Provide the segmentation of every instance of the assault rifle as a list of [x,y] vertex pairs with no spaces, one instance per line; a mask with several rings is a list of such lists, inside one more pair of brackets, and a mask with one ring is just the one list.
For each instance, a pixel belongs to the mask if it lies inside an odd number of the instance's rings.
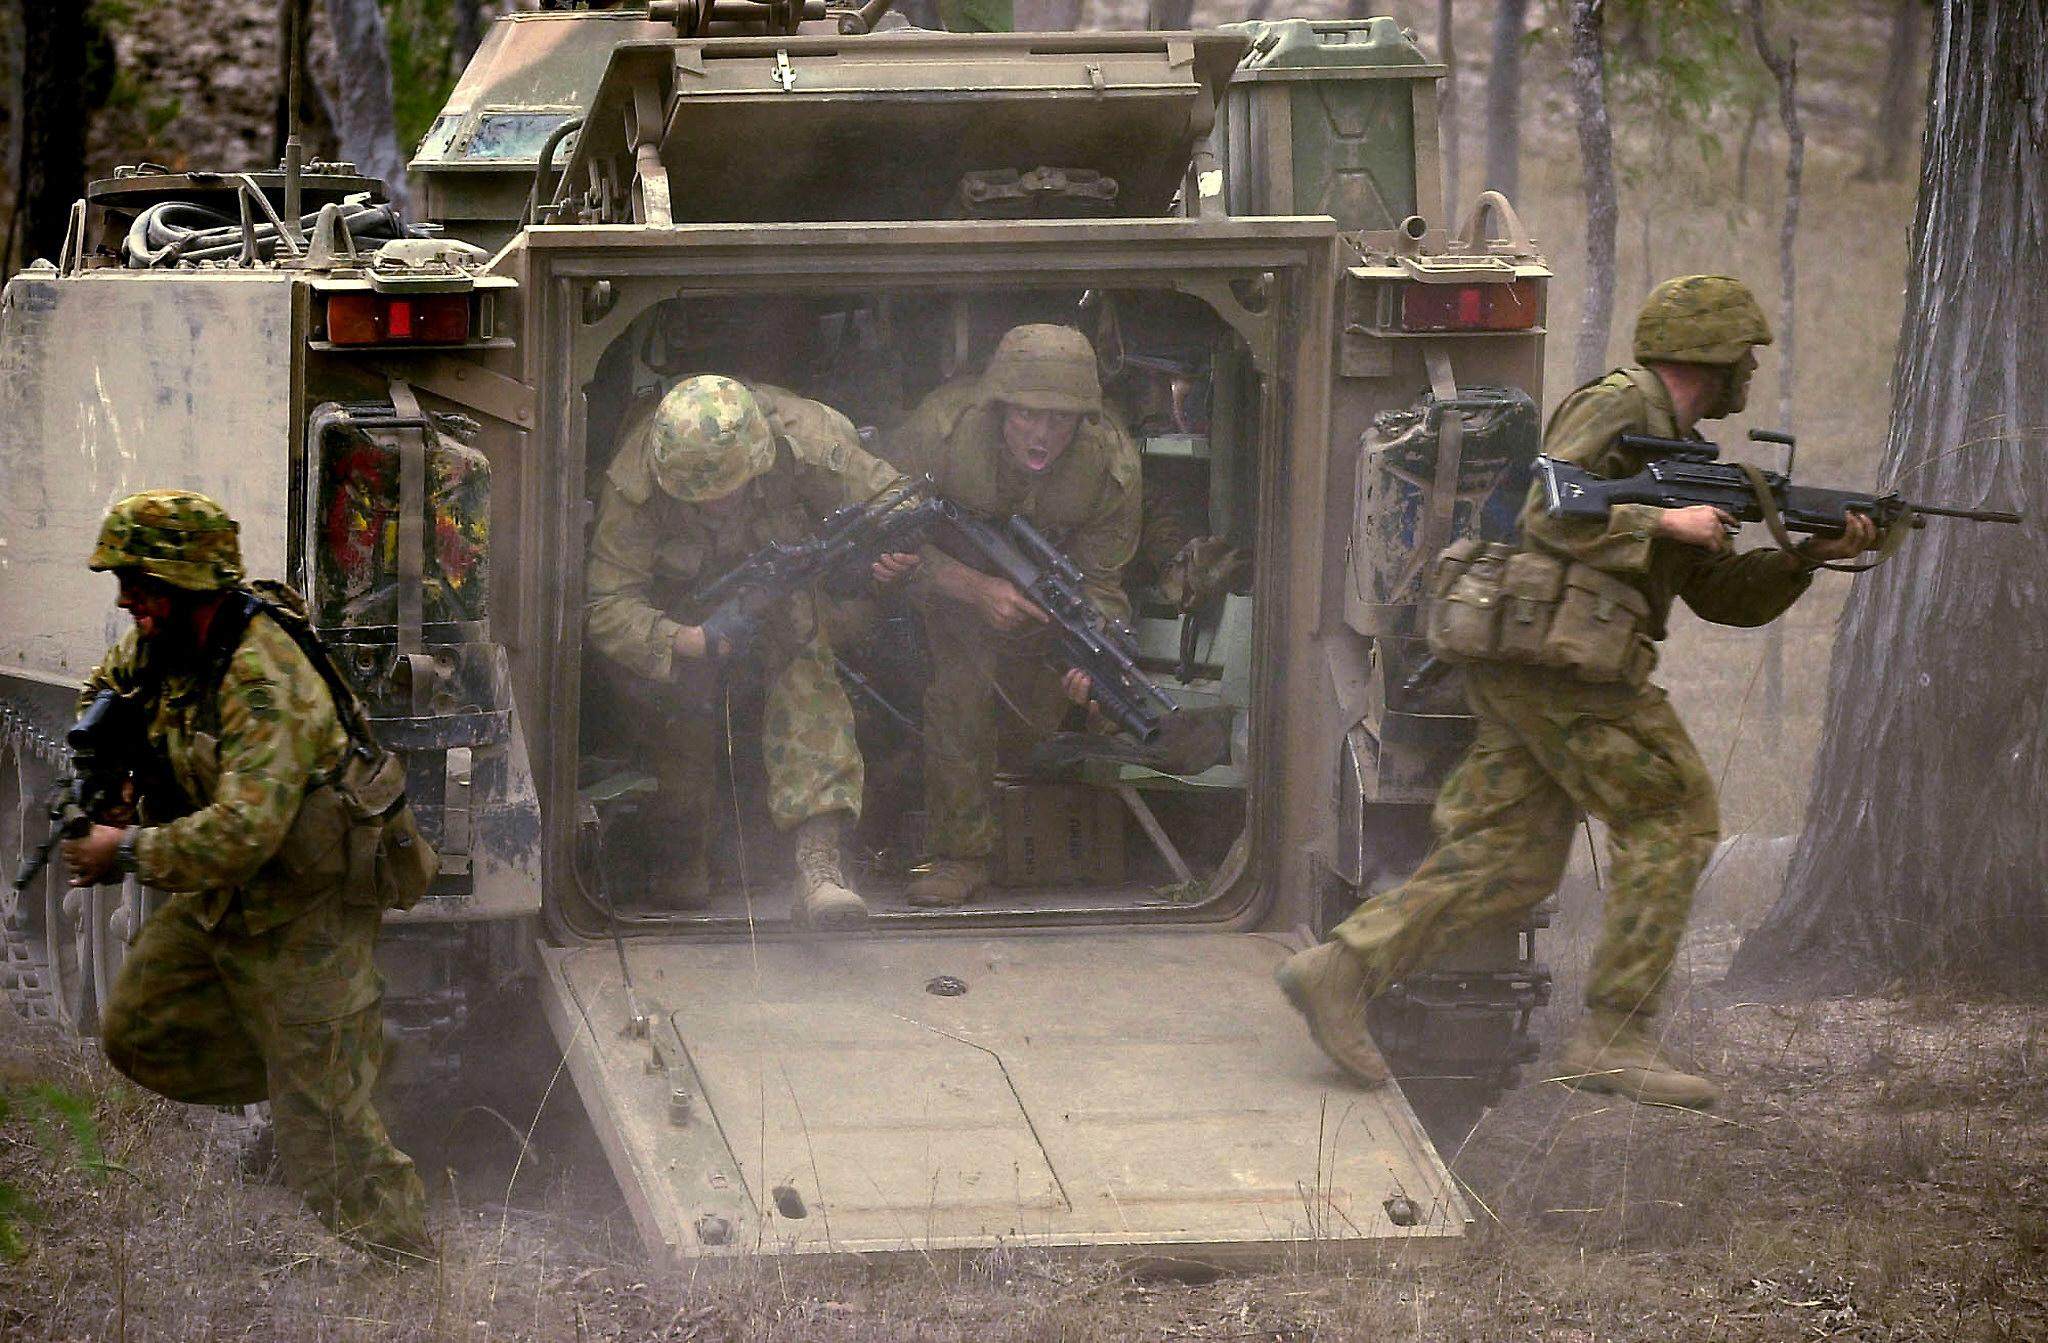
[[1152,742],[1160,730],[1161,712],[1177,713],[1179,704],[1148,678],[1137,664],[1136,637],[1128,626],[1105,615],[1086,597],[1080,569],[1025,518],[1015,515],[1000,527],[947,501],[940,501],[941,514],[950,534],[971,553],[961,558],[980,559],[993,574],[1010,582],[1049,616],[1063,659],[1090,677],[1092,697],[1107,717],[1141,742]]
[[1892,492],[1884,495],[1793,485],[1790,478],[1791,435],[1752,430],[1752,440],[1782,444],[1789,449],[1784,473],[1721,460],[1713,443],[1625,434],[1619,440],[1624,448],[1650,458],[1642,472],[1622,479],[1603,479],[1569,463],[1539,455],[1535,466],[1544,487],[1547,513],[1556,518],[1604,519],[1615,504],[1642,503],[1665,508],[1705,505],[1717,507],[1739,521],[1767,523],[1777,538],[1782,531],[1840,536],[1852,511],[1866,515],[1885,533],[1898,526],[1920,528],[1928,516],[2017,524],[2022,516],[2008,511],[1964,509],[1909,502]]
[[129,777],[134,753],[141,746],[142,730],[135,702],[121,697],[112,689],[99,690],[65,736],[72,766],[50,790],[47,806],[50,829],[42,843],[24,857],[14,877],[12,886],[18,895],[42,872],[63,840],[85,837],[95,823],[104,821],[125,807],[121,789]]
[[691,595],[688,606],[707,615],[700,621],[714,657],[719,646],[727,647],[726,657],[740,655],[751,640],[761,618],[778,603],[815,582],[823,582],[828,590],[842,596],[853,595],[877,556],[916,551],[926,533],[940,521],[942,502],[929,494],[929,480],[893,486],[868,501],[843,506],[826,517],[813,537],[793,543],[773,542]]

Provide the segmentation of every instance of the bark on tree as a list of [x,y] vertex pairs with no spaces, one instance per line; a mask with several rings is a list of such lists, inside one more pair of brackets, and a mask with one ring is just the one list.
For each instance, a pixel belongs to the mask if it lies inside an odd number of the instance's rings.
[[336,70],[332,72],[334,130],[344,158],[355,163],[364,175],[382,179],[392,200],[402,208],[407,204],[406,160],[397,139],[387,32],[377,0],[326,0],[325,10],[337,53]]
[[1902,174],[1912,132],[1911,119],[1915,90],[1913,77],[1922,30],[1927,24],[1927,0],[1895,0],[1881,98],[1864,160],[1856,175],[1863,180],[1895,180]]
[[82,196],[86,182],[86,144],[91,115],[104,101],[111,81],[112,51],[106,36],[86,4],[28,3],[22,6],[22,71],[17,217],[9,231],[18,238],[20,260],[56,259],[61,252],[73,203]]
[[[1779,249],[1781,301],[1777,346],[1780,385],[1778,427],[1788,433],[1794,432],[1796,364],[1796,242],[1801,204],[1805,139],[1797,101],[1798,53],[1797,40],[1789,37],[1783,50],[1777,47],[1765,24],[1764,0],[1748,0],[1752,35],[1757,54],[1776,82],[1780,117],[1788,144]],[[1766,634],[1764,676],[1764,722],[1774,736],[1783,719],[1783,624],[1772,624]]]
[[1605,0],[1571,0],[1569,15],[1569,75],[1582,168],[1583,192],[1586,208],[1586,272],[1574,364],[1576,381],[1584,383],[1604,372],[1614,302],[1617,205],[1613,165],[1612,133],[1607,110],[1603,40]]
[[451,64],[458,75],[466,66],[480,44],[486,25],[483,12],[484,0],[453,0],[454,19],[451,44]]
[[1902,980],[2038,987],[2048,966],[2048,913],[2041,877],[2048,865],[2048,587],[2042,584],[2044,507],[2048,489],[2048,255],[2048,16],[2040,6],[1949,0],[1937,24],[1906,311],[1893,378],[1893,417],[1880,478],[1921,501],[2030,510],[2022,528],[1932,520],[1887,565],[1855,581],[1833,653],[1826,719],[1802,836],[1779,900],[1741,946],[1730,977],[1747,991],[1845,992]]
[[1444,182],[1443,225],[1447,229],[1456,227],[1460,203],[1459,188],[1460,134],[1458,109],[1458,70],[1455,41],[1454,0],[1438,0],[1437,33],[1439,56],[1447,71],[1442,83],[1439,98],[1439,115]]
[[1486,156],[1484,188],[1499,190],[1514,200],[1519,188],[1521,77],[1521,61],[1527,18],[1527,0],[1496,0],[1485,108],[1486,116]]

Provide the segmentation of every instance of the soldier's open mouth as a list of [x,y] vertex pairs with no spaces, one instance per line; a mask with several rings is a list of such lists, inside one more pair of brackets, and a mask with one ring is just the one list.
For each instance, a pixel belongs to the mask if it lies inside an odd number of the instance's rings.
[[1026,450],[1024,456],[1027,469],[1035,473],[1042,472],[1047,469],[1053,460],[1053,454],[1047,449],[1034,447]]

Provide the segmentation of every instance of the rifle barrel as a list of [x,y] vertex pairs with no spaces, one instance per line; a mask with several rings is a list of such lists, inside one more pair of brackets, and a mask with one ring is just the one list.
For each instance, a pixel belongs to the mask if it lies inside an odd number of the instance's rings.
[[1970,520],[2017,524],[2023,521],[2021,513],[1999,510],[1975,510],[1916,504],[1905,505],[1910,512],[1924,515],[1948,517]]

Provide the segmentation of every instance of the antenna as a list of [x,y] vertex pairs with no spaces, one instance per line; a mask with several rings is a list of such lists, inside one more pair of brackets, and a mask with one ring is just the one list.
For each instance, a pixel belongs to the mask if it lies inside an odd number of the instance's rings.
[[301,139],[301,86],[303,77],[304,21],[307,0],[288,0],[286,7],[287,74],[286,87],[286,118],[287,136],[284,148],[284,192],[282,230],[294,245],[303,242],[299,226],[302,214],[301,185],[303,162],[303,145]]

